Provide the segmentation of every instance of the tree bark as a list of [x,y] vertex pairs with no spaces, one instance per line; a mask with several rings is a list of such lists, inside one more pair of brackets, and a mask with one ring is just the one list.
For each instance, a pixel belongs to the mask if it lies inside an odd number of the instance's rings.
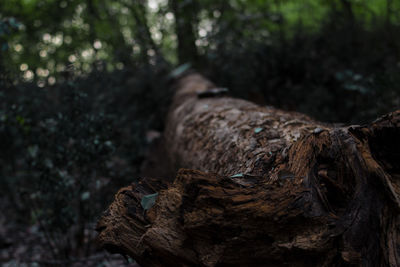
[[[142,266],[394,266],[400,266],[400,110],[384,116],[368,125],[341,127],[317,122],[304,115],[268,107],[261,107],[246,101],[218,95],[223,91],[199,75],[191,74],[182,78],[177,84],[176,93],[168,118],[165,140],[169,157],[175,167],[191,169],[180,169],[173,183],[158,179],[146,179],[121,189],[116,195],[114,201],[98,223],[100,245],[112,252],[127,254],[133,258]],[[155,205],[146,211],[141,204],[143,196],[159,192]]]

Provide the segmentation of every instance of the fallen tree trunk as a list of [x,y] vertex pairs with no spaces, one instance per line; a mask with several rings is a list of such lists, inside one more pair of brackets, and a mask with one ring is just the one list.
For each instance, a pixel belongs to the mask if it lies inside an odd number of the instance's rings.
[[[340,127],[319,123],[304,115],[259,106],[243,100],[216,96],[223,92],[198,74],[190,74],[181,79],[177,85],[176,94],[168,118],[168,124],[165,134],[166,148],[175,167],[190,168],[180,170],[172,184],[159,179],[145,179],[122,189],[116,194],[115,199],[98,223],[99,243],[110,251],[129,255],[143,266],[346,266],[350,265],[369,266],[400,266],[400,111],[393,112],[368,125]],[[155,197],[157,191],[158,196],[154,206],[150,208],[147,200]]]

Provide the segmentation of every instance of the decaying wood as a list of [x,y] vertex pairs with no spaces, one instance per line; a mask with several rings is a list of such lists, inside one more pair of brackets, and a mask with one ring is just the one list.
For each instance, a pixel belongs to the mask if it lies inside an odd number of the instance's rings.
[[[122,189],[116,194],[115,199],[98,223],[99,241],[102,246],[110,251],[129,255],[142,266],[386,266],[400,266],[400,111],[393,112],[366,126],[336,127],[314,121],[305,115],[258,106],[246,101],[223,96],[213,97],[214,85],[197,74],[190,74],[180,80],[169,115],[165,138],[169,158],[177,168],[188,168],[179,170],[173,183],[169,184],[159,179],[145,179]],[[145,212],[140,204],[143,195],[159,192],[156,204]]]

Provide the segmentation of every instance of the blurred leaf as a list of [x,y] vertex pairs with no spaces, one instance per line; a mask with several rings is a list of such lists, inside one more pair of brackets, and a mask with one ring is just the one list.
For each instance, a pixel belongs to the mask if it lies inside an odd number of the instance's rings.
[[256,134],[261,132],[263,129],[264,128],[259,127],[254,130],[254,131]]
[[81,194],[81,200],[84,201],[89,199],[90,197],[90,192],[86,192],[88,191],[84,192]]
[[28,151],[29,155],[33,158],[36,158],[38,154],[39,150],[39,147],[36,145],[32,145],[34,146],[30,146],[28,147]]
[[187,63],[183,64],[179,66],[170,73],[170,77],[174,78],[178,78],[180,76],[184,73],[191,68],[191,64],[190,63]]
[[151,194],[143,196],[141,200],[141,205],[145,211],[149,209],[155,204],[158,194],[159,193],[153,193],[155,194]]

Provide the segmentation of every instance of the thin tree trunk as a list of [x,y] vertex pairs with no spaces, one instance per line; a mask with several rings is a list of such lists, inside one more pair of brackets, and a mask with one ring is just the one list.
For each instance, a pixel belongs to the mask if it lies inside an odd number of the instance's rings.
[[195,45],[196,40],[197,16],[197,1],[175,0],[171,0],[170,5],[175,17],[175,31],[177,34],[178,47],[177,49],[178,55],[178,59],[181,64],[190,62],[188,63],[196,64],[198,59],[198,54],[196,44]]
[[[198,74],[190,74],[181,79],[177,85],[176,94],[169,114],[165,139],[170,158],[176,167],[191,168],[180,170],[172,184],[168,184],[165,180],[145,179],[122,189],[116,194],[115,199],[98,223],[99,243],[109,251],[127,254],[132,257],[142,266],[351,266],[400,266],[400,111],[393,112],[368,125],[362,126],[337,127],[317,122],[302,114],[258,106],[243,100],[216,96],[223,92]],[[158,196],[155,205],[147,210],[143,210],[143,197],[157,192]]]
[[344,11],[344,13],[347,19],[347,23],[348,21],[352,26],[354,23],[354,15],[352,2],[348,0],[341,0],[342,7]]

